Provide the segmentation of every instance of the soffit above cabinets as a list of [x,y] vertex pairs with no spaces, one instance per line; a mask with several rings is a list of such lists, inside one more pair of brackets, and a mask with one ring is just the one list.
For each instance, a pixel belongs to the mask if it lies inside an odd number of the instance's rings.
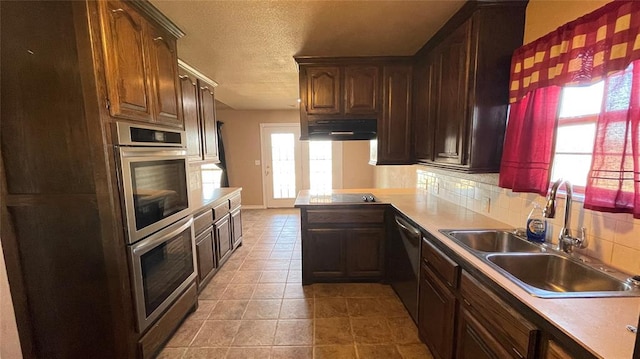
[[178,41],[179,57],[200,70],[220,84],[215,90],[217,99],[232,108],[240,110],[263,109],[298,109],[298,72],[293,55],[318,56],[392,56],[413,55],[465,2],[461,0],[386,1],[186,1],[152,0],[153,4],[181,28],[187,35]]

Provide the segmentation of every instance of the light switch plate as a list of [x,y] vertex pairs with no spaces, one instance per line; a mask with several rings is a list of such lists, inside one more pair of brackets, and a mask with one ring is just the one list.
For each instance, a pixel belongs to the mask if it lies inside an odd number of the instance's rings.
[[261,161],[259,160],[255,160],[254,163],[256,166],[260,166],[261,165]]

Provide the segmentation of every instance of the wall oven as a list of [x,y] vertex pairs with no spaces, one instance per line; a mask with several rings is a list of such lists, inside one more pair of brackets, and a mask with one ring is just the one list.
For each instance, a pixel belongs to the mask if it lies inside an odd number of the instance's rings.
[[128,251],[131,280],[137,318],[137,330],[142,333],[165,312],[182,293],[195,281],[196,275],[194,235],[192,225],[193,220],[189,210],[188,167],[184,131],[119,122],[114,128],[115,132],[119,182]]
[[129,256],[136,308],[137,318],[137,328],[141,333],[154,322],[196,278],[194,233],[192,225],[193,219],[189,216],[137,243],[129,246]]
[[117,148],[119,163],[119,173],[128,244],[134,243],[188,215],[189,211],[188,180],[188,163],[185,145],[185,135],[184,131],[165,129],[117,122],[116,127]]

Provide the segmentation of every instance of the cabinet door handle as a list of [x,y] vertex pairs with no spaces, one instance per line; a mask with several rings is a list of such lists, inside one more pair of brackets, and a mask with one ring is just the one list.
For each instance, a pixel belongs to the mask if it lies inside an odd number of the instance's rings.
[[463,298],[463,302],[468,306],[471,307],[471,303],[466,299]]
[[153,38],[153,41],[157,42],[158,41],[164,41],[164,38],[160,36],[158,37]]
[[181,78],[182,80],[187,79],[190,77],[186,75],[180,75],[178,76],[180,80]]
[[122,8],[117,8],[110,11],[114,14],[122,14],[127,17],[132,24],[133,24],[135,29],[139,31],[140,31],[140,24],[134,19],[130,13],[126,11]]

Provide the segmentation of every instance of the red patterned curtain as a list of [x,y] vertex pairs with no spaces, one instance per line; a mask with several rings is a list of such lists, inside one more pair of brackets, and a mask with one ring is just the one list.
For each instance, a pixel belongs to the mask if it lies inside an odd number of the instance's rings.
[[632,213],[635,218],[640,218],[640,61],[636,61],[624,71],[607,77],[605,81],[605,94],[603,102],[603,108],[597,120],[592,164],[585,191],[585,208],[600,211],[622,213]]
[[[564,25],[553,32],[516,50],[513,56],[511,68],[510,97],[511,108],[505,140],[500,176],[500,186],[519,192],[531,192],[543,195],[547,193],[554,148],[558,102],[561,86],[585,85],[609,78],[628,67],[634,61],[640,59],[640,1],[614,1],[593,12]],[[597,171],[591,171],[587,192],[600,195],[611,190],[612,183],[607,181],[608,191],[594,191],[595,186],[603,186],[603,178],[610,178],[614,167],[609,160],[600,162],[600,153],[630,153],[604,145],[605,150],[594,151],[594,167],[597,163],[608,163]],[[605,203],[597,202],[592,208],[607,208]],[[605,131],[606,125],[598,123],[598,131]],[[598,132],[597,138],[609,138],[606,134]],[[628,161],[624,159],[624,170],[628,171]],[[637,162],[638,152],[632,162]],[[599,177],[597,181],[591,178]]]

